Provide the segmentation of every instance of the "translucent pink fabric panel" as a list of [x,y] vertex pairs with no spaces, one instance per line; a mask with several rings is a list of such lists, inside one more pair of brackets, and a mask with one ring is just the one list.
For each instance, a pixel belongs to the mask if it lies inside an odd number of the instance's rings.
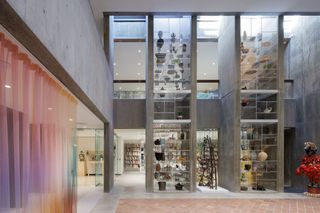
[[76,212],[75,201],[74,165],[72,161],[75,122],[76,100],[62,87],[54,80],[7,35],[0,31],[0,212],[50,212],[54,213],[65,212]]

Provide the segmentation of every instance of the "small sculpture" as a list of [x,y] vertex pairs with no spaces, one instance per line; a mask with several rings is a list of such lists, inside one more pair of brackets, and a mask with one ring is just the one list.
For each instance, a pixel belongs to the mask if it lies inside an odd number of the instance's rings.
[[160,51],[160,50],[164,44],[164,40],[162,39],[163,33],[162,31],[158,31],[158,35],[159,39],[157,41],[157,46],[159,53]]
[[304,145],[304,149],[306,153],[308,156],[315,155],[317,151],[317,147],[316,147],[315,143],[309,142],[305,142]]
[[171,42],[174,43],[175,43],[176,39],[176,37],[175,33],[172,33],[171,36]]
[[85,156],[83,152],[84,151],[80,151],[79,156],[79,160],[81,161],[85,161]]
[[268,106],[270,107],[266,107],[264,111],[264,113],[268,113],[272,112],[272,107]]

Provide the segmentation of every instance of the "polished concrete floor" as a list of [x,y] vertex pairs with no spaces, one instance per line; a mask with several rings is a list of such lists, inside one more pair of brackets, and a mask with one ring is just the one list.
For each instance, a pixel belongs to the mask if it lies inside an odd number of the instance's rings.
[[[115,185],[113,191],[110,193],[103,193],[101,187],[87,186],[80,186],[78,192],[79,197],[78,208],[78,212],[85,213],[85,212],[98,213],[110,213],[116,212],[119,203],[127,209],[124,211],[119,208],[118,212],[137,212],[141,211],[130,207],[130,205],[125,205],[130,203],[129,200],[138,199],[143,203],[148,199],[147,202],[152,203],[163,202],[160,200],[170,200],[174,203],[171,205],[177,205],[173,202],[185,202],[187,203],[191,200],[195,200],[214,203],[217,206],[221,200],[221,205],[228,205],[228,203],[234,207],[234,211],[229,209],[229,212],[243,212],[239,210],[236,204],[242,200],[246,202],[254,202],[256,198],[256,205],[261,204],[262,207],[277,200],[281,200],[284,202],[292,203],[293,206],[298,206],[296,200],[308,201],[312,199],[307,198],[301,194],[291,193],[275,193],[271,192],[261,193],[233,193],[223,189],[214,192],[206,190],[202,192],[199,191],[194,193],[184,192],[180,192],[164,193],[160,192],[156,193],[145,193],[145,174],[134,172],[124,173],[123,175],[115,177]],[[182,212],[194,212],[196,209],[186,209]],[[161,207],[162,213],[171,211],[165,210]],[[320,199],[317,199],[316,202],[320,202]],[[264,200],[267,200],[267,204],[265,204]],[[201,212],[201,208],[196,211]],[[292,210],[291,212],[300,212]],[[274,213],[279,211],[270,211]],[[157,212],[155,208],[153,212]],[[195,204],[196,205],[198,209],[199,205]]]

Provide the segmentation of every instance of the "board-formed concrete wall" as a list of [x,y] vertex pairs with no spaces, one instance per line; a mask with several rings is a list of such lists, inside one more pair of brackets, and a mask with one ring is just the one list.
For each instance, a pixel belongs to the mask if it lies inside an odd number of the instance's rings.
[[292,169],[293,173],[292,178],[292,186],[295,188],[306,188],[306,178],[294,175],[294,171],[298,166],[303,155],[304,155],[303,144],[306,141],[311,141],[315,143],[320,147],[320,64],[320,16],[303,16],[298,18],[292,31],[293,35],[286,49],[287,60],[285,60],[287,69],[286,70],[286,77],[293,80],[294,99],[296,99],[295,140],[293,140],[292,153]]
[[236,24],[236,20],[239,20],[239,17],[229,17],[227,16],[222,19],[220,27],[220,32],[218,46],[219,55],[218,58],[220,82],[221,112],[220,134],[219,147],[219,185],[231,191],[240,191],[240,148],[239,144],[240,138],[240,123],[239,112],[240,108],[239,94],[239,73],[240,43],[236,41],[239,39],[240,32],[237,33]]
[[113,94],[113,78],[112,74],[109,70],[107,61],[103,50],[103,46],[101,40],[101,35],[99,35],[95,20],[88,0],[19,0],[8,0],[8,3],[13,7],[16,12],[51,53],[80,87],[96,106],[108,121],[112,124]]

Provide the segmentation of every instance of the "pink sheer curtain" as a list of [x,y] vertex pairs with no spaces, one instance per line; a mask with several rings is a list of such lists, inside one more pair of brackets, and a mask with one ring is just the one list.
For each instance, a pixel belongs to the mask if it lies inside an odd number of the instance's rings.
[[74,177],[76,173],[72,159],[74,147],[74,138],[76,103],[75,98],[71,95],[54,80],[13,41],[4,33],[0,32],[0,212],[55,212],[76,212],[75,201],[76,197]]

